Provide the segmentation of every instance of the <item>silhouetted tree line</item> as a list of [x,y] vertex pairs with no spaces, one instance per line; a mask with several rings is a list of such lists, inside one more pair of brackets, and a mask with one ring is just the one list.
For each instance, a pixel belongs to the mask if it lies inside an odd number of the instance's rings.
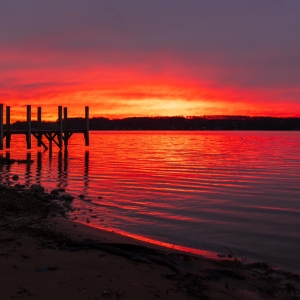
[[[231,116],[213,116],[193,116],[185,117],[181,116],[165,117],[134,117],[119,119],[110,119],[102,117],[91,118],[89,121],[90,130],[300,130],[300,118],[287,118],[265,117]],[[75,129],[84,129],[84,118],[69,118],[67,122],[68,128]],[[22,130],[26,129],[26,122],[18,121],[12,124],[11,129]],[[57,122],[42,122],[42,129],[57,129]],[[37,121],[32,121],[32,127],[36,129]]]

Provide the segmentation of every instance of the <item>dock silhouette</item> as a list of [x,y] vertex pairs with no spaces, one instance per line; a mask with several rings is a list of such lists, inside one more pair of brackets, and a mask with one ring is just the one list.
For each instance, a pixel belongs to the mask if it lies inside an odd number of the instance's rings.
[[[27,105],[26,110],[26,130],[12,130],[10,121],[11,113],[11,106],[6,106],[6,118],[5,131],[3,122],[4,118],[4,105],[0,103],[0,150],[3,150],[4,146],[4,137],[5,139],[5,145],[6,149],[10,149],[11,141],[11,137],[14,135],[25,135],[26,141],[27,149],[31,149],[32,143],[32,135],[37,141],[37,146],[42,147],[46,150],[50,149],[51,152],[54,143],[59,149],[65,148],[66,150],[68,145],[69,140],[73,134],[83,134],[84,136],[86,146],[89,146],[89,107],[85,106],[85,124],[83,129],[72,129],[68,128],[68,108],[66,107],[58,106],[58,120],[56,129],[43,129],[42,116],[42,108],[37,106],[37,128],[32,128],[31,121],[31,105]],[[43,140],[43,137],[47,139],[49,146],[47,146]]]

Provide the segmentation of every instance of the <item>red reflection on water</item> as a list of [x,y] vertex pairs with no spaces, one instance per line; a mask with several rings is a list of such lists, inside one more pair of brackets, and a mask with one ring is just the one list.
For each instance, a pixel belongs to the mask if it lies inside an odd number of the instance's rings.
[[205,250],[198,249],[172,244],[165,242],[160,241],[147,237],[138,234],[130,233],[129,233],[125,231],[113,228],[105,228],[95,224],[92,225],[88,224],[80,223],[83,224],[89,227],[95,228],[102,231],[110,232],[127,237],[132,238],[136,240],[152,244],[170,249],[177,250],[202,256],[215,259],[217,258],[217,253]]

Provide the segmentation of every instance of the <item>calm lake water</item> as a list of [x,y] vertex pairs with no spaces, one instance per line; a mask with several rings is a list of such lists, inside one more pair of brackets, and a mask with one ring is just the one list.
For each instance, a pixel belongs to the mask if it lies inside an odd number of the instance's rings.
[[[88,218],[91,226],[121,233],[137,238],[172,247],[212,256],[218,253],[228,253],[226,246],[237,256],[267,262],[272,266],[300,272],[300,132],[183,131],[153,132],[124,132],[90,132],[90,147],[85,147],[83,135],[71,136],[68,153],[61,153],[55,147],[52,154],[41,149],[26,150],[25,136],[13,137],[11,150],[0,152],[4,156],[10,154],[10,158],[23,159],[30,156],[34,161],[32,165],[16,164],[9,166],[0,165],[0,171],[2,183],[16,173],[20,176],[19,183],[29,185],[39,182],[49,191],[54,188],[61,187],[76,197],[73,202],[74,207],[81,208],[71,215],[85,224]],[[78,195],[84,195],[83,200]]]

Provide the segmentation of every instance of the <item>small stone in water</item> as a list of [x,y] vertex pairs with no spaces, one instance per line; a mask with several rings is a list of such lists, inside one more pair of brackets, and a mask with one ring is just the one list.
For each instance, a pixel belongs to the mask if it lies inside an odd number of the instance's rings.
[[18,180],[19,178],[19,176],[17,175],[13,175],[12,178],[14,180]]

